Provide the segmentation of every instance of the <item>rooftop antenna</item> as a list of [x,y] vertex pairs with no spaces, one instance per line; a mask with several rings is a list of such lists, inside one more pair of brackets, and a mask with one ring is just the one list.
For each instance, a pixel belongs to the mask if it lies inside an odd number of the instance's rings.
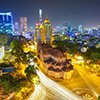
[[48,19],[48,15],[46,13],[46,19]]

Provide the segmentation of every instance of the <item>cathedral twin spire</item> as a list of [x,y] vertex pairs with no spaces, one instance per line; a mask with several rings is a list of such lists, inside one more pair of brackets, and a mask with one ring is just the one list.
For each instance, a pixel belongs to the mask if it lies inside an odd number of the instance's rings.
[[[49,31],[49,27],[48,25],[47,30],[46,40],[51,39],[50,36]],[[38,27],[38,31],[37,40],[41,40],[40,29]]]
[[40,29],[38,27],[38,31],[37,40],[41,40]]
[[46,39],[52,39],[50,38],[49,29],[49,25],[47,28],[47,32]]

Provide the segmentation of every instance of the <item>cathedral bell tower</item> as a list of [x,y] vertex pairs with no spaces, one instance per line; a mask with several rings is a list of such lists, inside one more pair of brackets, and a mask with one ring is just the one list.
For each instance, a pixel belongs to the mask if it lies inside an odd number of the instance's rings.
[[46,42],[47,44],[51,45],[51,40],[49,32],[49,26],[47,27],[47,31]]
[[41,47],[41,40],[40,29],[38,27],[38,31],[37,40],[37,57],[40,53]]

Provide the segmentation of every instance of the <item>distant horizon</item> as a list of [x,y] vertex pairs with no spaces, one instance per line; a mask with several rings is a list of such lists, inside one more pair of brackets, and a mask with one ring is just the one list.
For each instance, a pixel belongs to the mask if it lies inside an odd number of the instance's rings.
[[100,0],[82,0],[55,0],[51,1],[49,0],[47,3],[47,0],[29,0],[31,1],[23,0],[25,1],[21,0],[19,1],[17,0],[0,0],[0,12],[12,12],[13,18],[13,23],[16,22],[20,23],[20,17],[24,16],[27,17],[27,21],[28,29],[31,27],[33,27],[35,30],[36,24],[37,20],[38,22],[39,14],[39,9],[42,9],[43,13],[42,14],[43,22],[46,18],[46,15],[48,15],[48,18],[52,24],[53,28],[57,27],[55,26],[59,26],[62,27],[63,26],[63,22],[67,22],[69,25],[79,27],[77,26],[81,24],[84,27],[90,28],[97,27],[99,24],[100,26],[100,11],[99,13],[100,5]]

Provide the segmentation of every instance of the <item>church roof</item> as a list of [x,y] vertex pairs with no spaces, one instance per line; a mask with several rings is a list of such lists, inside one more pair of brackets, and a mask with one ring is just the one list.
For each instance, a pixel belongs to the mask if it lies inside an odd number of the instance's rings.
[[52,63],[53,65],[56,64],[56,61],[53,61]]
[[63,58],[64,56],[62,52],[57,49],[54,48],[51,53],[51,55],[53,55],[55,57],[59,58]]
[[66,48],[64,47],[58,47],[55,49],[57,49],[64,53],[65,51],[66,53]]
[[43,54],[48,55],[49,54],[57,58],[61,58],[66,57],[62,54],[67,51],[62,47],[63,48],[54,48],[51,46],[47,44],[42,44]]
[[47,44],[43,43],[42,46],[43,50],[45,48],[51,48],[53,47]]
[[56,63],[56,66],[61,66],[61,63]]
[[54,70],[53,66],[51,66],[47,69],[50,70],[54,71],[52,70]]
[[73,65],[70,64],[70,66],[68,68],[72,70],[73,69]]
[[59,47],[55,48],[54,49],[51,45],[43,43],[42,46],[42,50],[44,55],[52,55],[52,56],[57,58],[61,58],[61,59],[66,57],[66,55],[62,54],[66,52],[66,48],[64,47],[57,48]]
[[44,62],[48,62],[46,63],[48,64],[54,61],[52,58],[50,58]]
[[51,54],[50,50],[47,50],[43,49],[43,54],[46,55],[51,55]]
[[62,62],[62,66],[66,66],[68,64],[66,62]]
[[58,68],[57,68],[52,71],[59,72],[63,72]]
[[70,69],[64,66],[62,69],[62,70],[66,72],[70,71]]
[[64,66],[62,69],[64,71],[68,68]]

